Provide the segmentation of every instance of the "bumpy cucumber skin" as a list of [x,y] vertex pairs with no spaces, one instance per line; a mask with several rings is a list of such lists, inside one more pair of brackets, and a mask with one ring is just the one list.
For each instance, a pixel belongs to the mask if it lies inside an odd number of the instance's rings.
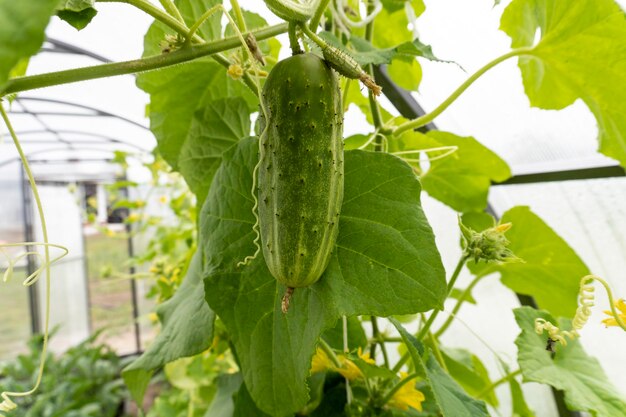
[[261,163],[259,167],[259,220],[263,252],[267,266],[274,277],[288,287],[295,288],[310,286],[319,279],[327,266],[336,243],[340,211],[343,198],[343,143],[342,138],[343,118],[338,81],[333,71],[318,57],[312,54],[300,54],[279,62],[270,73],[263,88],[262,99],[267,112],[266,127],[261,135]]

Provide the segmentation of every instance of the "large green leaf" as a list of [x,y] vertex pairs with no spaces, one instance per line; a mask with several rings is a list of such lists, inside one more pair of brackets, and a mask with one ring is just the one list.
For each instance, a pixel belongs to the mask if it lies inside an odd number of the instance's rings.
[[541,318],[558,325],[563,329],[571,329],[571,324],[569,320],[562,319],[557,323],[546,311],[538,311],[528,307],[514,309],[516,320],[522,331],[515,342],[518,348],[518,362],[522,371],[525,381],[548,384],[565,393],[565,400],[568,407],[573,410],[587,411],[597,417],[626,417],[626,399],[612,385],[604,373],[598,360],[586,354],[578,340],[569,341],[566,347],[557,346],[557,351],[553,358],[546,347],[547,334],[539,335],[534,331],[534,322],[536,318]]
[[[506,180],[512,175],[507,163],[472,137],[460,137],[448,132],[432,131],[425,134],[415,131],[408,131],[396,140],[391,142],[392,149],[400,151],[431,149],[443,147],[457,147],[456,151],[439,159],[433,158],[444,155],[444,151],[427,152],[432,159],[428,170],[421,175],[420,179],[425,190],[432,196],[459,212],[480,211],[484,210],[487,204],[488,191],[492,181],[499,182]],[[418,158],[418,153],[403,155],[409,158]]]
[[202,276],[202,254],[198,251],[192,260],[186,277],[181,286],[172,298],[157,308],[157,313],[162,324],[162,329],[153,342],[140,357],[123,370],[122,375],[136,402],[141,405],[147,386],[154,371],[168,363],[180,358],[192,356],[201,353],[209,347],[212,341],[215,315],[204,299]]
[[502,283],[516,292],[533,296],[540,307],[549,310],[552,314],[572,318],[577,307],[577,297],[580,279],[591,272],[570,246],[552,229],[527,207],[519,206],[511,209],[502,216],[501,223],[510,223],[514,226],[505,233],[510,242],[509,247],[513,253],[523,260],[523,263],[487,264],[467,264],[476,275],[483,276],[493,272],[501,272]]
[[226,153],[222,164],[215,177],[201,214],[201,242],[206,257],[205,272],[205,287],[207,300],[227,326],[234,343],[247,387],[260,409],[274,416],[283,416],[295,412],[306,404],[308,393],[305,383],[317,341],[323,330],[332,326],[341,315],[372,314],[381,315],[408,314],[440,307],[445,295],[444,273],[431,230],[420,207],[419,198],[420,186],[409,166],[391,155],[352,151],[345,153],[345,194],[336,253],[323,277],[313,286],[295,290],[288,314],[280,313],[281,298],[285,290],[270,274],[261,254],[246,267],[237,267],[238,262],[255,251],[253,226],[252,173],[257,161],[258,142],[251,138],[242,141]]
[[[182,147],[187,138],[195,113],[204,111],[204,106],[210,106],[212,101],[223,98],[241,96],[247,101],[250,110],[255,110],[257,103],[256,97],[242,82],[233,80],[228,77],[224,68],[208,57],[170,68],[140,74],[137,78],[137,85],[150,95],[149,115],[151,129],[157,140],[159,151],[167,162],[175,169],[179,169],[179,158]],[[174,32],[159,22],[154,22],[144,38],[144,56],[160,54],[159,45],[166,35]],[[193,24],[202,13],[221,1],[215,0],[203,0],[199,1],[181,0],[178,5],[188,25]],[[219,14],[215,14],[201,27],[200,32],[207,40],[215,38],[221,31]]]
[[[626,14],[614,0],[515,0],[507,8],[502,16],[501,27],[512,39],[512,47],[533,47],[530,53],[519,58],[519,63],[526,92],[533,106],[549,109],[561,109],[571,104],[577,99],[582,99],[593,113],[598,123],[600,151],[626,165],[626,75]],[[541,39],[536,43],[535,36],[538,31]]]
[[489,416],[484,402],[470,397],[441,367],[431,352],[426,352],[422,344],[401,325],[397,320],[390,318],[391,323],[395,326],[403,340],[412,359],[417,373],[424,378],[432,390],[435,399],[440,412],[443,417],[474,417]]
[[219,99],[208,103],[194,114],[188,136],[180,151],[179,162],[180,171],[190,188],[197,196],[198,205],[201,206],[207,194],[214,175],[221,162],[222,153],[242,138],[248,136],[251,128],[250,115],[247,104],[241,97]]
[[19,1],[10,0],[0,0],[0,92],[2,91],[11,71],[20,61],[33,55],[38,51],[44,40],[44,31],[58,4],[58,0]]

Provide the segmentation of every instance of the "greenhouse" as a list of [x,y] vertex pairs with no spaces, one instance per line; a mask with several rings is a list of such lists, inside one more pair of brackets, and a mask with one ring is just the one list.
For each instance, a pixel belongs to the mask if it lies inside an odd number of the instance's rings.
[[0,416],[62,417],[296,417],[482,417],[626,417],[626,0],[227,0],[0,0],[0,274]]

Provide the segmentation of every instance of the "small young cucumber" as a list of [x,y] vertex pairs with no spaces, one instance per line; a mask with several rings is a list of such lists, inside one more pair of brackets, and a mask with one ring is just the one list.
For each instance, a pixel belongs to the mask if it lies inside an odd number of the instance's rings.
[[292,56],[278,63],[270,73],[263,88],[262,99],[266,114],[261,140],[262,147],[258,178],[259,220],[263,254],[269,270],[276,279],[288,287],[286,302],[294,288],[310,286],[319,279],[328,265],[337,237],[339,216],[343,198],[343,148],[342,133],[343,115],[338,81],[334,73],[321,58],[309,53]]

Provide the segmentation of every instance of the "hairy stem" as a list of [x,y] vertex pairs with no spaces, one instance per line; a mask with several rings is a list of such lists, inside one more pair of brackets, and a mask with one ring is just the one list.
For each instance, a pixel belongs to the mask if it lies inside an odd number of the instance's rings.
[[473,289],[486,275],[474,278],[474,279],[463,292],[458,299],[454,307],[449,316],[440,328],[435,333],[435,337],[438,338],[445,332],[452,322],[459,311],[464,302],[468,299]]
[[[446,299],[456,282],[464,265],[468,258],[468,255],[463,254],[458,263],[450,279],[447,286],[447,290]],[[440,310],[435,309],[431,314],[424,325],[417,334],[416,338],[421,341],[429,331]],[[402,367],[406,363],[410,357],[408,353],[405,353],[396,364],[393,368],[394,372],[398,372]]]
[[185,22],[179,10],[172,0],[160,0],[160,3],[167,12],[181,22]]
[[321,1],[316,10],[314,15],[311,19],[309,23],[309,27],[314,31],[316,30],[327,7],[330,2],[330,0],[321,0]]
[[444,111],[470,86],[479,78],[489,70],[504,61],[512,57],[526,55],[531,55],[533,48],[525,47],[513,50],[491,61],[477,71],[472,75],[463,83],[447,98],[436,108],[431,112],[422,116],[407,122],[393,129],[394,135],[399,135],[406,131],[416,129],[425,125],[432,121]]
[[[3,95],[52,86],[113,76],[149,71],[178,64],[239,47],[241,43],[237,35],[216,41],[178,50],[171,53],[154,56],[135,60],[105,64],[55,72],[15,78],[8,81],[4,90],[0,94]],[[261,41],[286,32],[288,23],[284,23],[249,32]]]
[[512,379],[521,374],[521,369],[516,370],[516,371],[509,373],[498,380],[494,382],[478,394],[475,398],[479,399],[483,398],[490,393],[496,388],[500,385]]
[[296,55],[304,53],[303,52],[300,46],[298,39],[296,30],[298,26],[294,23],[289,23],[289,27],[288,31],[290,47],[292,51],[292,55]]
[[326,354],[333,363],[335,367],[340,368],[342,368],[342,365],[332,348],[328,343],[321,338],[319,340],[319,345],[320,347]]

